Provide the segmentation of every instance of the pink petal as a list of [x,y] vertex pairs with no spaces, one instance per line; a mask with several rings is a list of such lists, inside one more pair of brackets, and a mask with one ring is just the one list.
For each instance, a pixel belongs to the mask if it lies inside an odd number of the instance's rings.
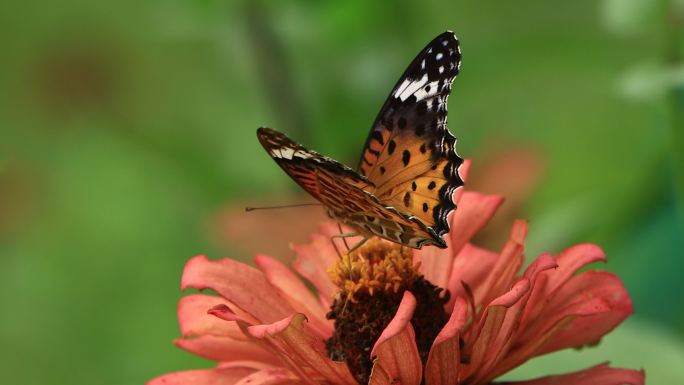
[[465,298],[466,294],[462,282],[466,283],[471,289],[475,298],[475,303],[482,303],[483,289],[482,285],[485,281],[485,277],[489,274],[499,255],[495,253],[468,243],[464,246],[455,259],[447,288],[451,294],[450,301],[446,304],[446,309],[449,313],[454,305],[455,299],[460,296]]
[[574,275],[577,270],[586,265],[593,262],[606,260],[605,254],[601,248],[593,244],[578,244],[567,249],[562,252],[556,257],[556,261],[559,267],[553,274],[549,274],[549,281],[546,288],[546,294],[549,295]]
[[475,304],[480,305],[488,303],[496,297],[501,295],[511,287],[515,278],[516,274],[524,262],[524,242],[528,229],[527,222],[522,220],[517,220],[513,223],[510,235],[499,256],[482,286],[482,298],[483,302]]
[[453,259],[473,236],[486,225],[503,201],[503,197],[495,195],[485,195],[465,190],[461,196],[458,207],[453,214],[450,225],[450,236],[446,238],[448,248],[442,249],[435,247],[427,247],[414,251],[414,262],[421,262],[421,271],[427,280],[440,287],[447,287],[452,270]]
[[[605,256],[602,250],[597,246],[590,244],[580,244],[569,248],[564,251],[555,259],[558,266],[554,271],[550,271],[543,274],[531,295],[531,303],[546,303],[556,290],[572,277],[575,272],[584,265],[597,261],[605,261]],[[539,319],[539,315],[545,308],[545,306],[528,306],[524,312],[522,323],[526,323],[530,320]],[[550,258],[549,254],[542,254],[539,258]]]
[[459,168],[458,171],[459,175],[464,182],[467,180],[469,171],[471,167],[472,163],[472,159],[465,159],[463,163]]
[[293,273],[281,262],[267,256],[259,255],[255,257],[255,262],[264,273],[268,281],[275,287],[288,294],[287,297],[291,306],[298,312],[304,313],[309,319],[311,328],[315,330],[322,338],[327,339],[333,334],[333,323],[325,317],[327,311],[297,276]]
[[272,353],[264,349],[251,341],[237,340],[227,337],[222,337],[209,335],[205,335],[194,338],[184,338],[178,339],[174,342],[178,347],[189,352],[213,361],[224,361],[243,360],[260,362],[277,365],[279,361]]
[[228,384],[233,384],[254,372],[254,369],[242,368],[230,368],[228,369],[217,369],[195,370],[176,372],[163,375],[147,382],[147,385],[205,385]]
[[[536,285],[541,273],[557,266],[554,259],[549,256],[540,256],[526,270],[522,279],[517,282],[509,292],[494,300],[490,306],[501,305],[507,308],[504,317],[499,325],[494,324],[495,334],[484,346],[486,350],[481,356],[485,360],[480,366],[476,376],[471,380],[475,383],[486,382],[496,377],[491,373],[498,363],[510,354],[511,346],[517,342],[522,316],[532,292]],[[475,353],[470,363],[472,368],[477,368]],[[477,342],[474,350],[476,353]]]
[[597,366],[572,373],[562,375],[550,376],[528,381],[520,382],[512,382],[511,385],[643,385],[645,380],[644,370],[640,371],[618,368],[609,368],[607,362]]
[[549,311],[559,308],[555,305],[580,300],[587,300],[591,298],[599,298],[605,302],[610,310],[585,317],[575,318],[546,344],[539,354],[543,354],[570,347],[575,347],[597,342],[602,336],[608,333],[634,312],[631,300],[626,290],[617,276],[609,272],[587,271],[573,278],[560,288],[557,293],[549,304]]
[[261,370],[243,378],[234,385],[273,385],[285,383],[296,383],[300,382],[298,377],[293,374],[288,370],[284,368],[270,368]]
[[247,327],[247,333],[255,340],[260,342],[279,357],[302,381],[313,384],[323,381],[338,384],[357,385],[345,363],[333,361],[329,359],[322,339],[318,339],[305,323],[306,317],[302,314],[296,314],[271,324],[251,326]]
[[189,287],[201,290],[206,289],[211,289],[218,293],[236,306],[252,315],[261,322],[273,322],[295,312],[282,295],[270,285],[262,272],[247,265],[230,259],[211,261],[204,256],[197,256],[188,261],[184,269],[181,286],[183,290]]
[[393,381],[389,374],[379,365],[375,365],[372,369],[369,381],[369,385],[400,385]]
[[[409,291],[405,291],[398,309],[394,317],[380,335],[371,352],[371,357],[375,357],[373,372],[382,370],[395,382],[405,385],[419,385],[422,377],[422,365],[415,340],[415,334],[410,322],[416,307],[416,299]],[[371,378],[371,384],[379,380]]]
[[558,310],[554,313],[544,317],[540,317],[541,321],[539,324],[531,328],[532,332],[524,337],[516,336],[515,344],[517,349],[510,351],[506,357],[502,360],[490,374],[491,378],[495,378],[511,369],[520,365],[529,359],[540,354],[542,349],[560,333],[574,319],[578,317],[585,317],[597,315],[611,311],[607,303],[600,298],[594,298],[570,304],[564,308]]
[[425,374],[426,383],[433,385],[458,385],[460,381],[459,377],[461,356],[459,342],[462,330],[467,320],[468,306],[465,300],[460,297],[456,297],[454,305],[454,309],[447,323],[436,337],[431,348],[426,365]]
[[255,371],[279,367],[280,365],[276,366],[268,364],[261,362],[242,360],[232,360],[234,361],[223,362],[219,362],[217,366],[219,368],[245,368],[254,369]]
[[202,294],[191,294],[183,297],[179,300],[178,307],[178,318],[182,336],[187,337],[204,335],[208,334],[218,336],[230,337],[236,339],[246,339],[238,327],[235,323],[227,323],[207,314],[207,310],[217,305],[225,303],[225,299],[221,297]]
[[470,355],[470,364],[466,371],[466,376],[470,378],[469,382],[478,383],[487,375],[491,368],[499,362],[507,352],[507,347],[510,343],[522,309],[521,299],[529,292],[532,283],[526,278],[522,278],[507,292],[490,303],[483,312],[479,322],[468,337],[469,344],[472,348]]
[[329,307],[332,302],[332,297],[339,290],[332,282],[327,272],[330,267],[334,265],[339,257],[329,237],[321,234],[313,234],[311,243],[299,245],[292,244],[292,248],[298,257],[293,263],[293,266],[298,273],[310,281],[316,289],[324,306]]

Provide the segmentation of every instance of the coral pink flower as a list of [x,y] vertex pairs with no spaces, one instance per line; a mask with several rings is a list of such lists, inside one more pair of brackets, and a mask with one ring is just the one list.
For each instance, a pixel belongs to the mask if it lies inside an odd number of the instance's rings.
[[[324,224],[308,244],[292,246],[298,256],[293,269],[317,288],[314,294],[300,278],[280,261],[263,255],[255,257],[257,268],[229,259],[212,261],[201,255],[190,259],[183,273],[182,288],[211,289],[218,295],[190,294],[179,300],[178,315],[182,337],[175,344],[188,351],[219,363],[216,368],[166,374],[151,381],[149,385],[198,384],[355,384],[359,383],[417,385],[493,384],[496,378],[533,357],[566,348],[594,344],[632,313],[632,302],[618,277],[606,271],[576,271],[589,263],[606,260],[601,248],[590,244],[575,245],[557,255],[541,254],[523,271],[523,246],[528,227],[525,221],[516,221],[504,246],[497,252],[475,246],[469,241],[488,222],[502,202],[502,197],[466,191],[458,196],[458,208],[452,217],[447,249],[427,248],[415,251],[374,239],[350,255],[339,257],[330,239],[338,230],[335,224]],[[522,385],[578,384],[612,385],[645,383],[642,371],[612,368],[603,364],[577,372],[515,383]],[[339,250],[344,250],[343,242],[336,238]]]

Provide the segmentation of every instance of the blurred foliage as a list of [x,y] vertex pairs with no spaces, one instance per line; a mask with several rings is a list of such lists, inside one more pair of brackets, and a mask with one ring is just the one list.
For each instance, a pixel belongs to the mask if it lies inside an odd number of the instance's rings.
[[[5,2],[0,5],[0,88],[0,293],[4,310],[0,315],[0,370],[5,384],[70,383],[136,384],[164,372],[211,365],[174,347],[170,341],[178,335],[174,310],[183,263],[194,254],[248,258],[253,251],[231,245],[217,216],[246,202],[301,201],[296,188],[260,148],[253,131],[262,124],[276,128],[319,151],[354,165],[375,114],[405,65],[426,42],[445,29],[453,29],[462,41],[463,67],[450,98],[450,128],[459,137],[459,152],[475,162],[472,176],[498,153],[513,157],[522,147],[542,163],[544,172],[531,190],[514,213],[532,221],[528,255],[559,251],[575,242],[596,242],[606,249],[610,262],[604,267],[620,273],[633,297],[641,328],[654,328],[672,347],[648,345],[654,354],[641,354],[651,332],[626,331],[617,346],[635,355],[627,363],[657,372],[665,368],[657,356],[681,356],[684,331],[684,225],[684,158],[683,1],[647,0],[474,2],[410,1],[378,2],[164,1],[103,3],[69,0],[62,2]],[[490,180],[487,193],[506,193]],[[665,372],[652,378],[672,378]]]

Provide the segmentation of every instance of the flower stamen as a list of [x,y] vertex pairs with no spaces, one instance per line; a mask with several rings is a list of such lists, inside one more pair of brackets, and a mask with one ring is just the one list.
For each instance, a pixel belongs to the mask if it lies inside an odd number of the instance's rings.
[[329,272],[333,282],[340,289],[326,318],[335,320],[335,330],[331,338],[325,342],[331,358],[338,361],[345,361],[351,372],[360,384],[367,384],[372,366],[370,351],[382,332],[395,315],[401,301],[404,291],[408,290],[416,297],[418,304],[411,322],[415,330],[418,349],[424,364],[432,342],[449,317],[444,310],[444,305],[449,299],[448,293],[426,280],[419,271],[419,264],[414,264],[411,249],[377,238],[371,238],[363,246],[343,256]]

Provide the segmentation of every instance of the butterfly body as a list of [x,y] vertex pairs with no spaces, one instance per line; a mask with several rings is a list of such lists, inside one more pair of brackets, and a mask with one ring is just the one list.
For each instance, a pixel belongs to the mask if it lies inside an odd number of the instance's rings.
[[429,43],[413,61],[402,76],[382,108],[370,132],[357,171],[308,149],[279,132],[268,128],[259,128],[257,134],[261,143],[275,161],[303,188],[326,207],[329,215],[350,227],[365,238],[374,235],[414,248],[432,245],[443,248],[448,245],[441,237],[449,231],[448,217],[455,208],[453,197],[455,190],[464,184],[457,171],[463,161],[455,151],[456,140],[446,127],[446,103],[453,79],[459,71],[460,53],[457,38],[450,32],[445,32]]

